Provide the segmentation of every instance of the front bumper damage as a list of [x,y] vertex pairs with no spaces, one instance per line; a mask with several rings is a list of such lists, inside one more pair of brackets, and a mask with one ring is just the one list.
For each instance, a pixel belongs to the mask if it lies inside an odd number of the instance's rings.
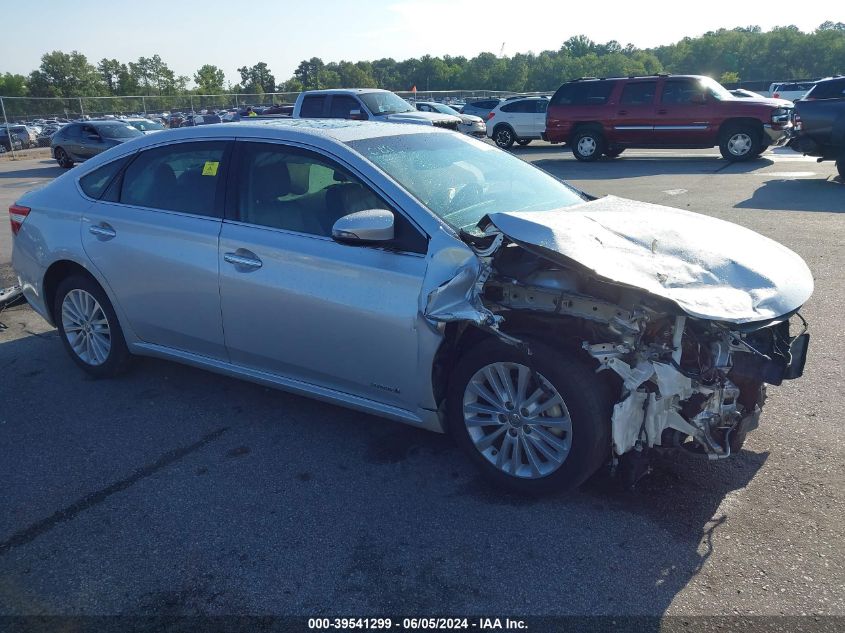
[[[555,339],[588,362],[615,388],[612,418],[612,453],[616,458],[655,447],[683,448],[715,460],[729,456],[741,447],[747,433],[757,427],[765,398],[765,386],[802,376],[809,338],[798,310],[812,291],[812,278],[801,258],[779,245],[739,226],[679,211],[681,223],[689,219],[690,234],[668,219],[666,208],[614,199],[581,204],[585,213],[561,210],[553,223],[547,214],[534,229],[527,214],[496,214],[479,223],[485,237],[463,236],[478,256],[428,296],[424,316],[437,323],[463,322],[491,332],[511,344],[530,348],[530,338]],[[720,242],[736,248],[739,233],[746,255],[709,251],[685,241],[719,234],[717,229],[734,231]],[[621,210],[630,207],[651,212],[649,221],[636,223]],[[508,324],[520,321],[523,334],[527,318],[533,335],[515,334]],[[663,230],[641,228],[656,216],[667,225]],[[790,334],[790,319],[801,322],[801,332]],[[746,256],[757,250],[759,261]],[[648,241],[636,232],[648,231]]]

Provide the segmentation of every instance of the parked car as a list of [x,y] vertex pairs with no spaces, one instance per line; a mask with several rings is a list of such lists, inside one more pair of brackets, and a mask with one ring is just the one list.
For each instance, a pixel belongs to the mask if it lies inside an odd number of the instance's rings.
[[508,149],[515,143],[521,146],[527,145],[533,140],[540,139],[545,131],[546,123],[546,111],[550,101],[543,97],[525,97],[506,100],[495,107],[487,116],[487,136],[493,139],[500,148]]
[[305,91],[298,96],[292,114],[292,118],[335,118],[355,120],[367,120],[400,123],[418,124],[456,130],[462,121],[459,117],[445,114],[418,111],[409,103],[394,93],[385,90],[369,89],[334,89]]
[[794,124],[793,138],[790,142],[791,148],[806,155],[816,156],[823,160],[834,160],[840,176],[845,180],[845,76],[819,81],[803,99],[796,102],[793,118]]
[[[20,141],[21,148],[26,149],[38,147],[37,134],[34,129],[22,124],[10,124],[8,127],[9,133]],[[8,136],[5,125],[0,125],[0,135]]]
[[486,121],[487,117],[491,111],[501,103],[504,99],[496,98],[488,98],[490,99],[485,99],[468,102],[460,109],[460,113],[474,116],[478,116]]
[[800,99],[811,90],[815,82],[808,81],[806,82],[782,82],[770,84],[769,93],[771,97],[785,99],[792,101]]
[[729,91],[734,97],[741,99],[749,99],[757,101],[764,101],[776,103],[780,107],[793,108],[793,102],[789,100],[785,99],[764,96],[756,92],[744,89],[734,89]]
[[766,385],[801,376],[809,335],[790,332],[790,319],[813,292],[813,276],[798,254],[748,229],[709,216],[611,197],[595,200],[514,156],[476,139],[431,127],[348,121],[279,120],[184,129],[139,138],[105,152],[77,170],[23,196],[10,208],[14,269],[31,307],[58,328],[61,343],[79,368],[100,379],[120,373],[134,355],[157,356],[299,393],[452,436],[489,478],[518,490],[534,492],[575,487],[615,454],[622,466],[654,446],[677,447],[721,459],[737,452],[759,419]]
[[190,114],[181,123],[178,127],[190,127],[218,123],[222,123],[223,121],[222,117],[216,114]]
[[414,104],[417,110],[424,112],[432,112],[460,117],[461,122],[458,126],[458,131],[472,136],[481,137],[486,137],[486,125],[484,121],[481,117],[460,113],[452,107],[441,103],[424,101],[416,101]]
[[128,124],[118,121],[88,121],[68,124],[56,132],[51,139],[51,155],[62,168],[70,168],[77,162],[83,162],[113,147],[133,138],[144,136],[143,132]]
[[4,128],[3,132],[0,136],[0,150],[3,153],[13,150],[20,150],[23,146],[19,137],[14,134],[10,135],[6,133]]
[[120,120],[130,125],[145,134],[155,133],[167,129],[162,124],[146,118],[124,118]]
[[723,157],[731,161],[743,161],[759,156],[768,146],[786,144],[791,128],[791,108],[770,101],[737,99],[717,82],[707,77],[688,75],[661,75],[643,77],[576,80],[563,84],[553,96],[548,109],[544,139],[554,143],[568,143],[578,161],[594,161],[602,156],[617,157],[628,147],[705,148],[718,146]]

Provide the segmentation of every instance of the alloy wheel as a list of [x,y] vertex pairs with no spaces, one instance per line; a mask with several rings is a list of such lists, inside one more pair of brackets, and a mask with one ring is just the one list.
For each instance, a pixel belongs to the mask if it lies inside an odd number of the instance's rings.
[[535,479],[547,476],[556,471],[565,461],[571,449],[572,421],[562,397],[550,382],[540,374],[521,364],[510,362],[496,362],[482,367],[472,377],[466,387],[463,400],[463,419],[472,442],[485,459],[502,472],[520,478]]
[[502,128],[496,132],[496,143],[502,147],[509,146],[512,142],[512,135],[509,129],[505,128]]
[[103,309],[94,297],[84,290],[78,288],[68,292],[62,303],[61,315],[63,330],[72,350],[82,361],[89,365],[96,366],[104,364],[108,358],[111,348],[111,334],[108,319]]
[[727,146],[729,151],[732,155],[740,157],[746,155],[751,150],[753,143],[751,138],[748,134],[741,132],[733,135],[729,138]]

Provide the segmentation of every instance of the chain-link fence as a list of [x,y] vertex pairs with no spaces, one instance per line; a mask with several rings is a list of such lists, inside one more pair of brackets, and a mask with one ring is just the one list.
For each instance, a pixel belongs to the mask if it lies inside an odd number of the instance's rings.
[[[294,103],[299,92],[279,92],[258,94],[240,94],[232,93],[213,95],[192,94],[106,97],[70,97],[64,98],[0,97],[5,111],[6,120],[11,123],[21,123],[41,119],[63,118],[70,120],[86,117],[142,115],[158,115],[168,112],[199,112],[210,109],[218,111],[249,106],[267,106]],[[448,91],[437,91],[397,92],[401,97],[412,100],[434,100],[447,103],[464,100],[511,96],[512,92],[477,90],[452,90]]]

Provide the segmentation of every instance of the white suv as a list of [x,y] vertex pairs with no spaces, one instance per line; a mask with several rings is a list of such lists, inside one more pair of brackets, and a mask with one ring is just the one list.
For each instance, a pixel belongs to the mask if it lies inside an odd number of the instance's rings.
[[769,95],[774,98],[778,98],[793,101],[801,99],[816,83],[811,81],[809,82],[784,82],[771,84],[769,90]]
[[515,142],[520,145],[526,145],[533,140],[540,139],[545,130],[546,112],[550,100],[545,97],[520,97],[506,100],[494,108],[487,117],[487,136],[493,139],[500,148],[509,149]]

